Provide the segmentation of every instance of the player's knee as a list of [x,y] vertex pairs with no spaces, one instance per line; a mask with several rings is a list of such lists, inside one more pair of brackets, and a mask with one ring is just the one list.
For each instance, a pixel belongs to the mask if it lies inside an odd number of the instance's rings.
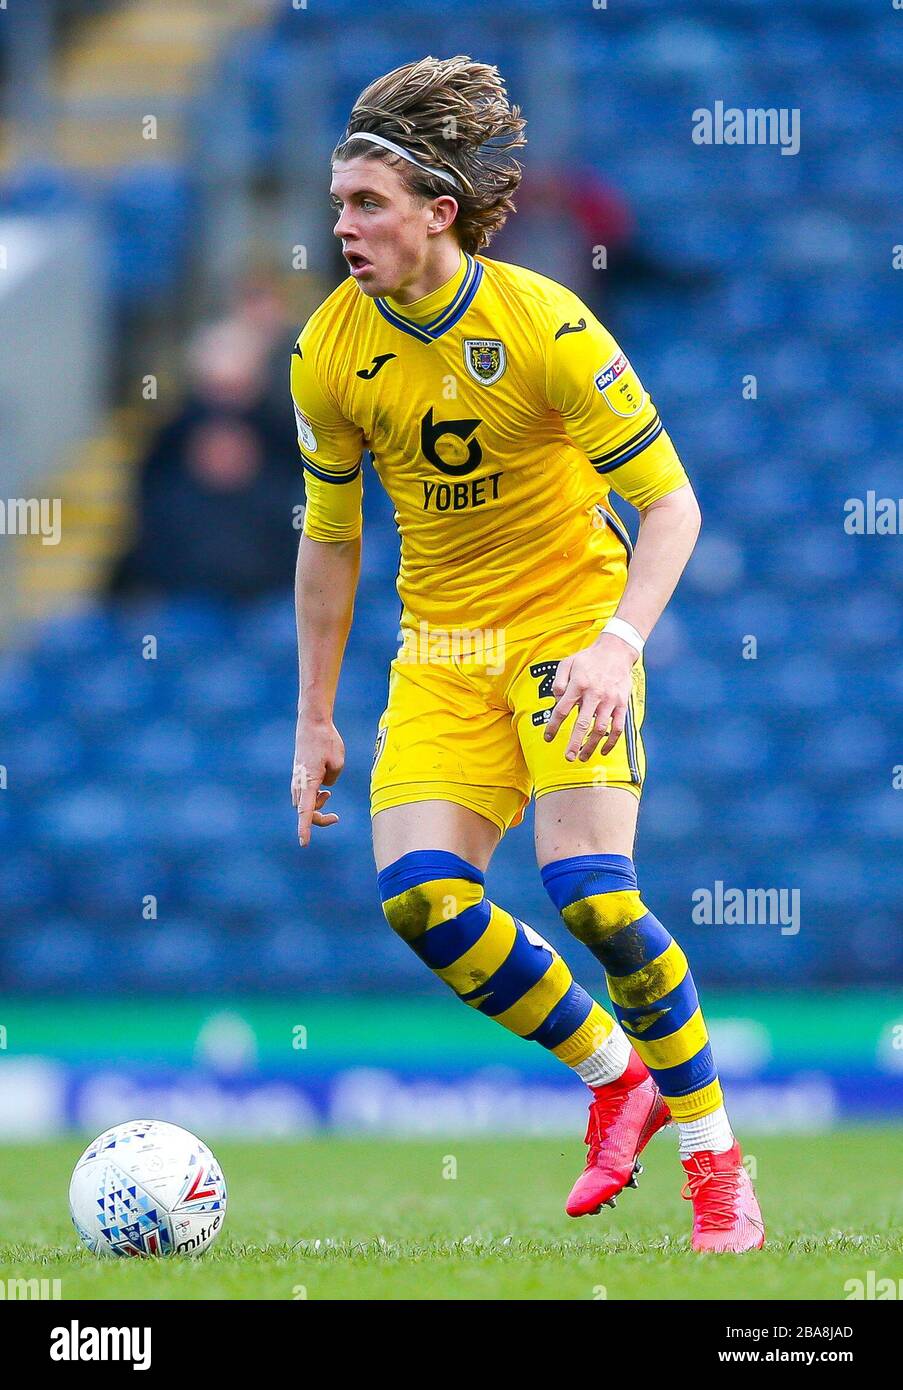
[[541,874],[544,886],[570,931],[587,945],[594,946],[630,924],[646,911],[640,899],[635,868],[631,859],[626,856],[609,854],[573,855],[550,863],[542,868]]
[[432,885],[425,883],[405,891],[382,903],[385,918],[393,931],[403,939],[410,942],[420,937],[429,927],[433,909],[433,896],[430,890]]
[[[670,947],[677,949],[669,933],[644,904],[638,889],[594,895],[562,908],[562,917],[572,934],[589,948],[610,976],[643,978],[642,993],[659,998],[658,978],[652,964],[658,957],[664,957]],[[673,962],[669,954],[667,975],[672,973]]]
[[639,968],[648,961],[650,950],[664,949],[670,939],[642,901],[632,860],[625,855],[576,855],[551,863],[542,869],[543,882],[570,932],[591,949],[605,967],[617,973],[626,973]]
[[443,851],[415,851],[404,855],[379,873],[378,880],[384,914],[388,923],[401,938],[410,943],[417,941],[440,923],[451,923],[483,901],[483,876],[480,871],[456,855]]
[[598,947],[646,914],[646,909],[638,889],[592,895],[562,908],[561,915],[571,933],[589,947]]

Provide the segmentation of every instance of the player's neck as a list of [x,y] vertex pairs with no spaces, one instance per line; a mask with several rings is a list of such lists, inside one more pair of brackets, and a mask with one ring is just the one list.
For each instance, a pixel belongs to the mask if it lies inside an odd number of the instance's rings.
[[458,244],[453,239],[443,240],[435,248],[423,268],[414,279],[392,293],[390,298],[399,305],[408,305],[426,297],[450,282],[460,270],[463,259],[463,254]]

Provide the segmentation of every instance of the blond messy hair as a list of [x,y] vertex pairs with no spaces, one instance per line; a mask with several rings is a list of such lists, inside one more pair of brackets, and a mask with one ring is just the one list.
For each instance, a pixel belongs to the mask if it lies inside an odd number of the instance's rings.
[[[514,209],[512,197],[522,178],[522,168],[511,152],[527,143],[519,106],[511,106],[501,77],[496,66],[475,62],[463,54],[445,60],[428,57],[396,69],[373,81],[356,99],[345,134],[333,152],[332,161],[363,157],[381,160],[397,170],[410,194],[430,199],[453,192],[459,206],[453,226],[463,250],[473,253],[486,247]],[[450,183],[373,144],[354,138],[356,132],[375,134],[401,145],[422,163],[448,172],[459,186],[452,191]]]

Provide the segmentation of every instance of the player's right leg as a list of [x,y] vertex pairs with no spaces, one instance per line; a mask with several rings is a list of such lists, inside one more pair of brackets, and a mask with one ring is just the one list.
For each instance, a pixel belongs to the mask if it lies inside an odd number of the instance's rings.
[[[453,663],[419,665],[410,670],[393,662],[389,703],[380,724],[371,790],[374,847],[383,912],[394,931],[461,1000],[518,1035],[543,1045],[593,1088],[623,1073],[630,1054],[630,1044],[611,1016],[575,982],[561,955],[532,928],[484,896],[484,875],[495,847],[508,826],[519,821],[531,787],[511,730],[509,711],[492,707],[476,681],[464,679]],[[613,1190],[620,1191],[630,1177],[629,1171]]]
[[[459,999],[519,1036],[544,1046],[594,1089],[623,1074],[631,1053],[628,1041],[614,1020],[573,978],[567,965],[555,949],[528,925],[485,897],[484,873],[500,833],[494,822],[453,801],[428,800],[392,807],[376,813],[373,819],[374,847],[383,912],[394,931]],[[632,1178],[633,1155],[626,1171],[595,1192],[594,1209],[615,1197]]]

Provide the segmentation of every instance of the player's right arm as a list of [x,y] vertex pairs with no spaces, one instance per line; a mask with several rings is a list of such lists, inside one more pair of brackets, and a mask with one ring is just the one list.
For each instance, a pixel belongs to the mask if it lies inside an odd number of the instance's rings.
[[360,566],[362,515],[361,459],[365,445],[361,431],[344,418],[325,381],[322,349],[315,336],[304,330],[291,358],[291,388],[305,478],[306,508],[296,567],[295,598],[299,664],[299,699],[291,793],[298,815],[298,833],[301,846],[308,845],[312,826],[334,824],[339,817],[322,809],[344,764],[344,746],[334,722],[334,702],[343,655],[351,623]]

